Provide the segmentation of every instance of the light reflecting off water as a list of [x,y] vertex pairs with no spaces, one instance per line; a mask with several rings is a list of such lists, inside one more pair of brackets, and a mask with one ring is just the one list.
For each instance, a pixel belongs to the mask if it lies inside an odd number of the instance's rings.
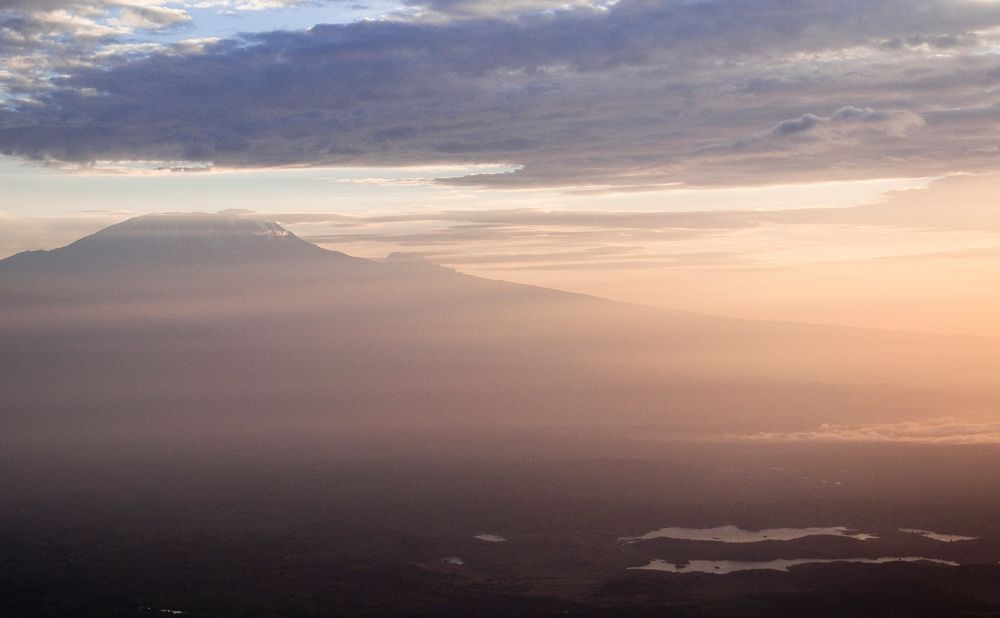
[[781,559],[766,561],[693,560],[688,562],[675,563],[662,560],[654,560],[645,566],[637,567],[631,567],[630,570],[651,570],[675,573],[698,573],[725,574],[753,570],[763,570],[788,571],[791,567],[808,564],[851,563],[880,564],[903,562],[929,562],[949,566],[959,566],[956,562],[920,557],[883,557],[872,559],[865,558],[847,559]]
[[494,534],[481,534],[474,537],[475,538],[484,541],[494,543],[504,542],[508,540],[501,536]]
[[919,535],[941,542],[950,542],[975,540],[976,537],[939,533],[918,529],[904,529],[902,528],[898,530],[901,532]]
[[631,542],[661,538],[701,541],[715,541],[731,543],[748,543],[764,541],[787,541],[809,536],[826,535],[847,537],[859,540],[870,540],[878,538],[876,534],[864,533],[844,527],[775,528],[756,531],[745,530],[731,525],[712,528],[693,528],[671,527],[662,528],[637,537],[622,537],[620,541]]
[[442,559],[442,561],[448,564],[453,565],[460,566],[465,564],[464,560],[458,557],[447,557]]

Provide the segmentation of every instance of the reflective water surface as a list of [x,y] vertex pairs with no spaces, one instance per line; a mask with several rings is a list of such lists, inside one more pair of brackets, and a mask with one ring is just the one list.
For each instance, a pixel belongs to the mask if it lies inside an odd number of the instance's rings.
[[688,562],[674,563],[661,560],[654,560],[644,566],[631,568],[635,570],[652,570],[676,573],[701,573],[724,574],[753,570],[764,570],[787,571],[792,567],[808,564],[824,564],[842,562],[874,564],[881,564],[897,562],[915,562],[924,561],[949,566],[959,566],[956,562],[919,557],[884,557],[873,559],[860,558],[854,559],[781,559],[766,561],[693,560]]
[[811,536],[822,535],[842,536],[862,540],[869,540],[877,538],[876,534],[865,533],[845,527],[774,528],[755,531],[745,530],[732,525],[728,525],[712,528],[696,528],[668,527],[655,530],[638,537],[625,537],[620,540],[627,542],[663,538],[702,541],[715,541],[733,543],[748,543],[772,540],[785,541]]

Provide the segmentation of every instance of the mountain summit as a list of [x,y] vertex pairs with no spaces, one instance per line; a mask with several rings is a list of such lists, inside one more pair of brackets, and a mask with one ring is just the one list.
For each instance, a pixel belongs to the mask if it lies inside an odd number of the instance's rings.
[[903,422],[956,415],[956,409],[989,410],[1000,407],[1000,352],[993,341],[742,320],[630,305],[554,290],[484,279],[434,266],[411,254],[395,254],[383,262],[351,257],[314,246],[275,224],[239,212],[214,215],[152,215],[129,220],[52,251],[28,252],[0,262],[0,434],[18,427],[47,441],[54,430],[73,435],[188,436],[202,433],[300,431],[309,436],[390,428],[453,426],[652,426],[719,436],[812,430],[824,426]]
[[139,216],[111,226],[64,247],[50,251],[27,252],[14,256],[7,261],[25,265],[51,267],[124,266],[142,264],[170,264],[232,262],[266,262],[342,258],[343,254],[323,249],[298,237],[278,224],[258,217],[236,214],[171,213]]

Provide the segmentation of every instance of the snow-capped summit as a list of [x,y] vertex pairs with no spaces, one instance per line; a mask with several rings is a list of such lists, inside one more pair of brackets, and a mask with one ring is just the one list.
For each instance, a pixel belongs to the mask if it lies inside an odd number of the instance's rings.
[[139,216],[106,228],[60,249],[28,252],[12,257],[10,261],[27,265],[50,266],[126,266],[139,263],[244,262],[336,258],[344,255],[323,249],[299,238],[278,224],[255,216],[236,214],[171,213]]

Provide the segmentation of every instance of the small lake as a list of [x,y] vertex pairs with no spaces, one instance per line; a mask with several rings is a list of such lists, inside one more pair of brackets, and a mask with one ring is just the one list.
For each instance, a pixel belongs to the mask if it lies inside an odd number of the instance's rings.
[[504,542],[508,540],[500,535],[492,534],[481,534],[474,537],[475,538],[487,542],[495,543]]
[[712,528],[696,528],[668,527],[659,529],[637,537],[623,537],[619,541],[630,542],[660,538],[700,541],[712,541],[732,543],[750,543],[764,541],[786,541],[810,536],[825,535],[846,537],[861,540],[871,540],[877,538],[876,534],[865,533],[844,527],[773,528],[755,531],[746,530],[730,525]]
[[630,570],[650,570],[674,573],[698,573],[725,574],[743,571],[759,570],[787,571],[792,567],[809,564],[852,563],[877,564],[904,562],[919,562],[924,561],[949,566],[959,566],[956,562],[918,557],[885,557],[872,559],[863,558],[851,559],[781,559],[766,561],[693,560],[686,563],[675,563],[662,560],[654,560],[645,566],[637,567],[631,567]]
[[900,532],[914,534],[938,541],[943,542],[951,542],[975,540],[976,537],[939,533],[925,530],[915,529],[899,529]]

